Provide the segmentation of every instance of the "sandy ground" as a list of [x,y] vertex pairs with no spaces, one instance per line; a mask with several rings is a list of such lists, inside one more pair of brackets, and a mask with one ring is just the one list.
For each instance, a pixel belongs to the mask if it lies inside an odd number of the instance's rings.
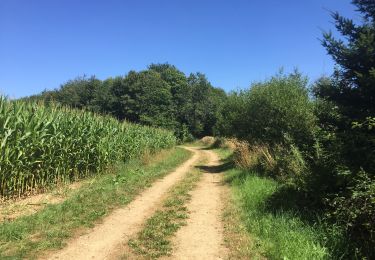
[[70,193],[75,190],[80,188],[86,181],[79,181],[67,185],[63,185],[54,189],[54,190],[49,192],[33,195],[23,198],[12,200],[5,201],[0,203],[0,223],[4,221],[12,221],[19,217],[33,214],[41,210],[46,206],[50,204],[55,204],[60,203],[65,200]]
[[224,245],[222,215],[222,211],[224,206],[221,199],[225,194],[226,190],[221,180],[222,177],[218,170],[217,166],[221,164],[218,157],[213,151],[203,151],[208,154],[209,163],[202,169],[206,171],[198,184],[196,189],[192,191],[192,198],[190,202],[187,206],[190,214],[186,226],[182,227],[177,233],[173,243],[176,250],[169,259],[224,259],[227,254],[227,251]]
[[203,152],[195,148],[186,148],[194,152],[193,157],[188,160],[174,171],[162,179],[154,183],[153,186],[146,190],[138,196],[126,207],[115,210],[112,214],[105,218],[103,222],[94,227],[90,232],[77,238],[70,240],[65,248],[47,257],[42,257],[46,259],[115,259],[121,255],[121,250],[122,244],[127,242],[129,238],[139,232],[143,224],[156,210],[160,205],[163,198],[171,187],[181,180],[189,170],[201,157]]

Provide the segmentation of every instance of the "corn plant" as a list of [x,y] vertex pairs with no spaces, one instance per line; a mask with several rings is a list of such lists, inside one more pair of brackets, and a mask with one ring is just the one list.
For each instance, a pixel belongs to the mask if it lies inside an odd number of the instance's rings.
[[59,182],[67,182],[98,173],[110,165],[120,161],[125,162],[133,157],[137,157],[146,151],[153,152],[173,146],[176,142],[174,135],[169,131],[119,121],[109,116],[100,116],[90,112],[72,109],[55,105],[44,106],[43,104],[31,103],[20,101],[10,101],[0,96],[0,197],[20,196],[31,191],[40,190]]

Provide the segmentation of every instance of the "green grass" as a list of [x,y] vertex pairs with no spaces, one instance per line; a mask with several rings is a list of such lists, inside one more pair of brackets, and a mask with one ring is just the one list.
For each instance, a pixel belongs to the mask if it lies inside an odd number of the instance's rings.
[[[231,185],[231,189],[233,194],[235,207],[239,210],[241,216],[240,218],[246,229],[251,241],[251,250],[242,250],[251,253],[252,255],[256,252],[270,259],[332,259],[328,244],[334,243],[330,239],[335,240],[337,237],[327,234],[324,226],[318,223],[314,224],[310,224],[303,220],[299,212],[280,208],[272,208],[270,201],[273,195],[281,188],[281,184],[272,179],[258,176],[255,172],[247,172],[235,168],[227,169],[225,179]],[[222,158],[227,158],[230,154],[229,150],[217,149],[216,150]]]
[[110,213],[115,208],[126,205],[143,189],[151,185],[153,181],[167,174],[191,156],[191,152],[181,148],[177,148],[160,153],[153,159],[146,163],[140,159],[130,160],[127,164],[120,165],[109,173],[98,176],[89,183],[85,185],[61,204],[50,205],[38,213],[29,216],[21,217],[12,222],[5,222],[0,225],[0,259],[11,259],[34,258],[45,250],[62,248],[68,238],[92,226],[99,220]]
[[152,217],[148,219],[144,228],[137,236],[136,238],[129,240],[128,244],[133,250],[135,254],[148,258],[154,259],[163,256],[170,255],[172,251],[171,238],[180,227],[186,224],[186,220],[188,212],[185,204],[189,201],[191,197],[189,193],[195,186],[201,175],[201,170],[195,170],[188,173],[186,177],[182,181],[172,188],[166,200],[164,201],[162,209],[158,210]]

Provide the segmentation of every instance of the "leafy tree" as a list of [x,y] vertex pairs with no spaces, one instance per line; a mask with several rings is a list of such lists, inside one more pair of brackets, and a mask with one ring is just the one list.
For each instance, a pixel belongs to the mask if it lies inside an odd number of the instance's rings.
[[150,70],[139,73],[139,79],[134,85],[134,89],[140,90],[138,97],[137,104],[139,104],[140,123],[151,125],[158,126],[166,128],[173,129],[175,125],[172,97],[170,85],[162,79],[159,73]]
[[135,86],[139,79],[139,74],[134,71],[130,71],[126,77],[118,77],[114,78],[112,84],[110,85],[110,89],[111,103],[110,101],[111,114],[121,120],[125,119],[134,122],[139,122],[139,105],[141,105],[137,102],[138,98],[139,100],[140,90]]
[[28,100],[42,100],[46,102],[53,101],[72,107],[91,110],[99,113],[110,114],[119,119],[139,123],[173,129],[180,140],[191,140],[192,134],[198,137],[212,134],[212,129],[216,121],[218,108],[222,100],[227,97],[223,90],[215,88],[210,84],[203,74],[198,73],[188,78],[173,65],[166,64],[151,64],[148,69],[140,72],[130,71],[127,75],[111,78],[101,81],[93,77],[79,77],[64,84],[58,89],[51,91],[45,91],[41,94],[29,97]]
[[94,94],[101,83],[101,81],[97,79],[93,76],[89,78],[84,77],[79,77],[73,80],[71,80],[61,86],[59,91],[56,94],[56,101],[60,102],[69,106],[82,109],[83,108],[88,107],[93,99]]
[[95,112],[105,114],[113,114],[112,111],[111,105],[113,101],[113,98],[110,91],[113,85],[114,80],[113,78],[109,78],[100,83],[98,85],[94,92],[92,96],[92,100],[90,103],[89,109]]
[[246,136],[246,130],[247,132],[246,123],[243,119],[243,115],[245,110],[246,102],[246,97],[247,90],[244,91],[233,91],[229,93],[226,99],[222,104],[219,111],[216,125],[214,126],[215,135],[229,137],[233,137],[233,136],[237,137]]
[[216,122],[217,112],[220,104],[223,99],[225,99],[226,95],[224,91],[220,89],[214,89],[211,84],[207,79],[205,75],[200,73],[192,74],[188,77],[188,83],[191,89],[192,94],[191,108],[191,112],[188,120],[189,122],[190,130],[194,136],[200,137],[213,134],[213,128]]
[[232,133],[237,137],[241,139],[245,139],[251,143],[263,143],[271,145],[286,144],[291,142],[295,143],[299,147],[307,150],[313,143],[316,124],[316,118],[313,112],[313,105],[308,96],[307,79],[297,72],[287,75],[279,74],[264,82],[253,84],[250,89],[230,94],[226,103],[223,107],[222,114],[219,121],[221,126],[218,125],[218,130],[227,135]]
[[170,91],[172,95],[173,103],[172,109],[176,122],[176,135],[182,139],[186,139],[187,136],[183,137],[183,135],[186,135],[186,129],[188,122],[188,118],[191,108],[192,93],[186,77],[184,73],[180,71],[174,66],[167,63],[165,64],[151,64],[148,69],[150,70],[158,72],[163,80],[168,83],[170,87]]

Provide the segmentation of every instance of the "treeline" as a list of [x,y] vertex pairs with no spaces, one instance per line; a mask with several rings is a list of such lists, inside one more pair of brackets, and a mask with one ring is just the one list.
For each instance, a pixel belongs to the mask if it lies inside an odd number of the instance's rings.
[[71,80],[64,84],[58,89],[50,91],[45,91],[39,95],[28,97],[27,100],[43,100],[47,102],[55,102],[75,108],[84,109],[103,114],[109,114],[120,120],[126,120],[131,122],[173,130],[176,136],[182,141],[190,140],[194,137],[201,137],[207,135],[212,135],[212,130],[216,122],[218,108],[227,96],[222,89],[213,87],[204,75],[200,73],[191,74],[187,76],[172,65],[166,64],[151,64],[148,69],[140,72],[131,71],[125,76],[121,76],[100,80],[94,77],[82,77]]
[[338,258],[375,259],[375,95],[375,4],[371,1],[357,0],[353,2],[362,15],[363,23],[359,25],[337,13],[332,14],[337,29],[345,40],[337,40],[329,33],[325,33],[322,41],[323,45],[336,62],[337,67],[332,77],[320,79],[309,89],[306,78],[297,72],[288,75],[279,74],[264,82],[257,83],[247,90],[230,93],[221,110],[220,117],[216,126],[216,131],[219,135],[233,137],[247,141],[250,146],[243,148],[242,154],[250,157],[243,159],[244,166],[262,174],[275,178],[286,185],[273,199],[291,200],[284,204],[295,208],[304,215],[315,216],[319,214],[332,230],[341,230],[344,241],[326,241],[332,245],[333,255]]

